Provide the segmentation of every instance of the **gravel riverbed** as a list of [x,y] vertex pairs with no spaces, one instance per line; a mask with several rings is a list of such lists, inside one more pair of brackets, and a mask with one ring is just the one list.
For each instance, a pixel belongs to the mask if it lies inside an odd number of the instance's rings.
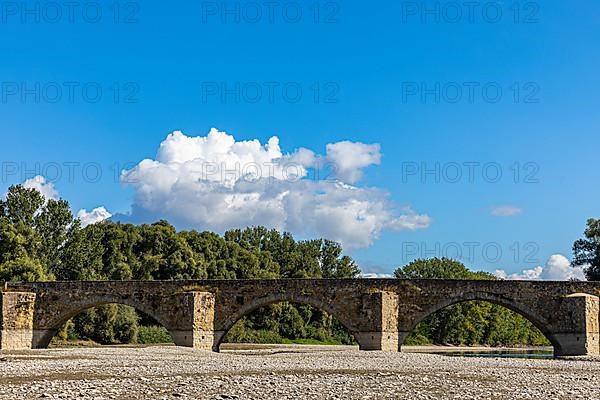
[[342,399],[573,399],[600,399],[600,362],[592,360],[542,360],[499,358],[468,358],[416,353],[359,352],[356,348],[337,346],[279,346],[251,347],[213,353],[172,346],[149,347],[108,347],[55,349],[0,353],[0,399],[177,399]]

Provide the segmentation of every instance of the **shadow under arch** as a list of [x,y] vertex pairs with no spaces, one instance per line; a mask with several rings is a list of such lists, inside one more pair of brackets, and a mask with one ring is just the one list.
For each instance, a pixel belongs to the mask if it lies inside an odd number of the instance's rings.
[[240,307],[238,311],[225,319],[222,323],[220,329],[215,334],[215,339],[213,347],[213,351],[219,351],[220,346],[228,333],[235,324],[244,317],[247,316],[257,309],[278,303],[285,302],[308,305],[325,312],[334,317],[349,333],[361,347],[360,339],[357,328],[353,326],[349,319],[344,317],[343,313],[330,304],[315,297],[284,293],[275,293],[270,295],[254,299]]
[[33,348],[47,348],[52,339],[66,322],[83,312],[92,308],[109,304],[126,305],[150,317],[167,330],[173,339],[173,334],[165,319],[160,314],[143,302],[137,301],[129,297],[124,297],[117,295],[108,295],[97,296],[73,303],[44,323],[47,328],[41,329],[35,329],[35,324],[34,322],[33,343]]
[[482,301],[502,306],[522,316],[541,332],[552,345],[555,352],[560,346],[558,340],[553,334],[551,324],[531,310],[525,305],[504,296],[487,292],[468,292],[459,296],[451,297],[443,300],[418,313],[416,317],[408,330],[404,332],[400,332],[399,342],[401,346],[406,338],[417,326],[421,322],[427,317],[447,307],[457,304],[472,301]]

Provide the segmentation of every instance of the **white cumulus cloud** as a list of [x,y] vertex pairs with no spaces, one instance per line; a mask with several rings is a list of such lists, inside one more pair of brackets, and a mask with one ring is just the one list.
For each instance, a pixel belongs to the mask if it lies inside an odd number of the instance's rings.
[[362,278],[394,278],[393,273],[387,272],[394,268],[394,266],[389,264],[388,265],[384,265],[370,261],[362,261],[359,265],[361,272],[359,276]]
[[493,216],[500,217],[508,217],[515,216],[521,213],[522,209],[516,206],[508,205],[504,205],[500,206],[493,207],[491,212]]
[[337,143],[327,144],[326,149],[326,159],[337,167],[337,174],[339,178],[350,183],[356,183],[362,176],[362,169],[371,165],[379,165],[381,161],[380,144],[366,144],[358,142],[342,141]]
[[427,215],[423,215],[417,214],[410,209],[405,209],[406,213],[394,219],[387,224],[387,227],[394,230],[414,230],[427,228],[431,225],[432,221],[431,217]]
[[100,222],[112,217],[112,214],[108,211],[107,211],[105,207],[101,206],[96,208],[89,212],[84,209],[79,210],[77,214],[77,218],[79,218],[83,227]]
[[[60,196],[53,183],[49,181],[43,176],[36,176],[33,178],[29,179],[22,183],[23,187],[37,190],[42,194],[46,201],[51,200],[59,200]],[[77,216],[81,221],[83,227],[102,221],[111,217],[111,213],[107,211],[105,207],[101,206],[96,208],[89,212],[84,209],[78,211]]]
[[45,177],[39,175],[34,177],[23,182],[22,186],[26,188],[38,190],[44,197],[46,201],[51,200],[59,200],[59,195],[52,182],[47,181]]
[[394,278],[394,275],[392,274],[380,273],[375,273],[370,272],[366,273],[361,273],[360,276],[362,278],[369,279]]
[[[347,248],[368,247],[383,229],[414,230],[428,227],[432,221],[429,216],[417,213],[409,208],[396,210],[385,191],[375,188],[360,187],[355,185],[365,167],[380,163],[379,145],[348,142],[340,142],[327,145],[325,157],[303,147],[289,154],[282,153],[278,137],[273,137],[264,145],[257,140],[237,141],[232,135],[212,129],[207,136],[191,137],[176,130],[161,143],[155,160],[149,159],[143,160],[134,168],[123,173],[122,182],[134,188],[135,194],[130,220],[148,222],[153,219],[166,218],[181,227],[222,231],[233,228],[261,225],[308,236],[318,235],[341,242]],[[335,163],[337,171],[334,179],[322,180],[314,179],[310,171],[323,163],[323,159]]]
[[532,269],[526,269],[519,273],[508,274],[505,270],[496,270],[494,275],[501,279],[518,280],[554,280],[559,281],[575,279],[578,280],[585,280],[584,267],[576,266],[572,266],[569,260],[564,255],[556,254],[550,257],[544,266],[538,266]]

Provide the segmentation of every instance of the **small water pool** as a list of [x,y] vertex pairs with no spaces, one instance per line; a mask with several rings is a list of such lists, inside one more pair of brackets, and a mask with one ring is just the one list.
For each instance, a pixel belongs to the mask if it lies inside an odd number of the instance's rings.
[[552,350],[543,350],[525,349],[521,350],[517,349],[507,349],[505,350],[471,350],[473,351],[465,350],[433,352],[430,353],[454,357],[475,357],[516,358],[539,359],[553,359],[554,357]]

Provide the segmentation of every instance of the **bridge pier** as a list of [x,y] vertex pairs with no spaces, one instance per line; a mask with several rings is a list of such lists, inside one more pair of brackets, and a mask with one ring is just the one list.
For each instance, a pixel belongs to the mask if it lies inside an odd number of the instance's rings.
[[564,297],[560,312],[559,318],[554,328],[552,339],[555,343],[554,353],[556,357],[567,356],[595,356],[600,355],[600,344],[599,319],[600,305],[599,298],[593,295],[577,293]]
[[368,331],[354,332],[354,335],[359,344],[360,350],[370,350],[394,352],[398,352],[398,295],[392,292],[382,291],[363,295],[362,300],[363,308],[362,312],[366,315],[367,324],[371,329]]
[[178,295],[179,314],[176,318],[172,318],[174,324],[166,327],[169,331],[175,344],[179,346],[190,347],[197,349],[208,350],[213,350],[215,341],[214,326],[215,304],[215,294],[208,292],[187,292]]
[[33,334],[33,320],[36,294],[31,292],[0,292],[0,350],[23,350],[32,348]]

